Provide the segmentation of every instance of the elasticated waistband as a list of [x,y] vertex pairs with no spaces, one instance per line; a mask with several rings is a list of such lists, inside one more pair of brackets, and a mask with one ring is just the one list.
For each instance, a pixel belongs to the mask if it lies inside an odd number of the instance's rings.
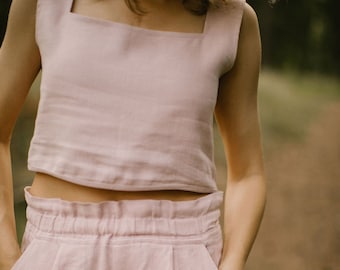
[[27,219],[30,224],[40,231],[58,234],[97,234],[95,235],[109,234],[118,236],[137,235],[154,235],[181,236],[197,235],[208,231],[215,226],[219,222],[220,208],[223,198],[223,192],[219,191],[205,196],[195,200],[185,201],[155,200],[134,200],[106,201],[98,203],[89,203],[65,201],[60,199],[35,197],[29,193],[29,187],[25,187],[25,196],[27,203]]

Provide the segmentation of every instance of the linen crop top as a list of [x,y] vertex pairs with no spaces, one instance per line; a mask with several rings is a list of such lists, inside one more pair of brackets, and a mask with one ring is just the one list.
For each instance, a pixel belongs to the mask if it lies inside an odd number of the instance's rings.
[[219,78],[231,68],[236,58],[240,27],[244,6],[244,0],[232,0],[223,8],[208,8],[203,33],[170,32],[143,28],[72,13],[72,0],[38,0],[36,27],[36,40],[41,54],[42,74],[39,104],[34,133],[30,146],[28,160],[28,170],[46,173],[73,183],[96,188],[131,191],[176,189],[197,192],[213,192],[217,190],[215,174],[213,143],[213,116],[218,92]]

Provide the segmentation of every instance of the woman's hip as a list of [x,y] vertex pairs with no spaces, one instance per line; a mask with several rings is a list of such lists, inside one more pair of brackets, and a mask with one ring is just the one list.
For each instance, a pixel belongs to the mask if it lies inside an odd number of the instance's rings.
[[85,203],[64,201],[59,199],[49,199],[34,197],[29,192],[29,188],[26,188],[27,212],[27,224],[23,242],[23,254],[13,269],[17,270],[26,269],[118,269],[154,269],[185,270],[189,269],[202,270],[216,269],[220,259],[222,248],[222,236],[219,222],[220,208],[223,197],[222,192],[212,193],[196,200],[175,202],[167,200],[137,200],[109,201],[97,203]]

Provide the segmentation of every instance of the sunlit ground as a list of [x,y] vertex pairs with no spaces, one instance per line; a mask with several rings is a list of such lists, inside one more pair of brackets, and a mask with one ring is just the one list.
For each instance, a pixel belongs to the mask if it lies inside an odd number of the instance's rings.
[[[268,198],[267,207],[262,226],[255,245],[248,262],[247,270],[334,270],[339,269],[340,261],[340,196],[340,82],[334,78],[312,74],[308,75],[290,74],[264,70],[261,77],[259,91],[260,109],[268,184]],[[33,174],[26,172],[26,157],[29,141],[32,131],[36,101],[38,90],[33,90],[17,126],[13,140],[13,166],[15,182],[18,229],[19,239],[21,237],[25,220],[22,198],[22,187],[30,183]],[[217,132],[215,151],[218,174],[218,186],[224,190],[226,175],[223,148]],[[36,83],[34,89],[38,87]]]

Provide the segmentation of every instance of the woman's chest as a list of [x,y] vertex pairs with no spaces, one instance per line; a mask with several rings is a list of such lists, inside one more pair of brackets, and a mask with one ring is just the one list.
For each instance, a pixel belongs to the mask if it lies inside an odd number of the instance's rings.
[[181,1],[174,0],[165,2],[166,4],[160,2],[144,0],[145,1],[139,1],[139,6],[140,14],[134,12],[129,8],[124,0],[72,0],[71,7],[69,12],[99,20],[105,20],[114,23],[119,23],[146,29],[172,32],[195,33],[201,33],[204,31],[205,19],[206,16],[198,16],[191,13],[185,9]]

